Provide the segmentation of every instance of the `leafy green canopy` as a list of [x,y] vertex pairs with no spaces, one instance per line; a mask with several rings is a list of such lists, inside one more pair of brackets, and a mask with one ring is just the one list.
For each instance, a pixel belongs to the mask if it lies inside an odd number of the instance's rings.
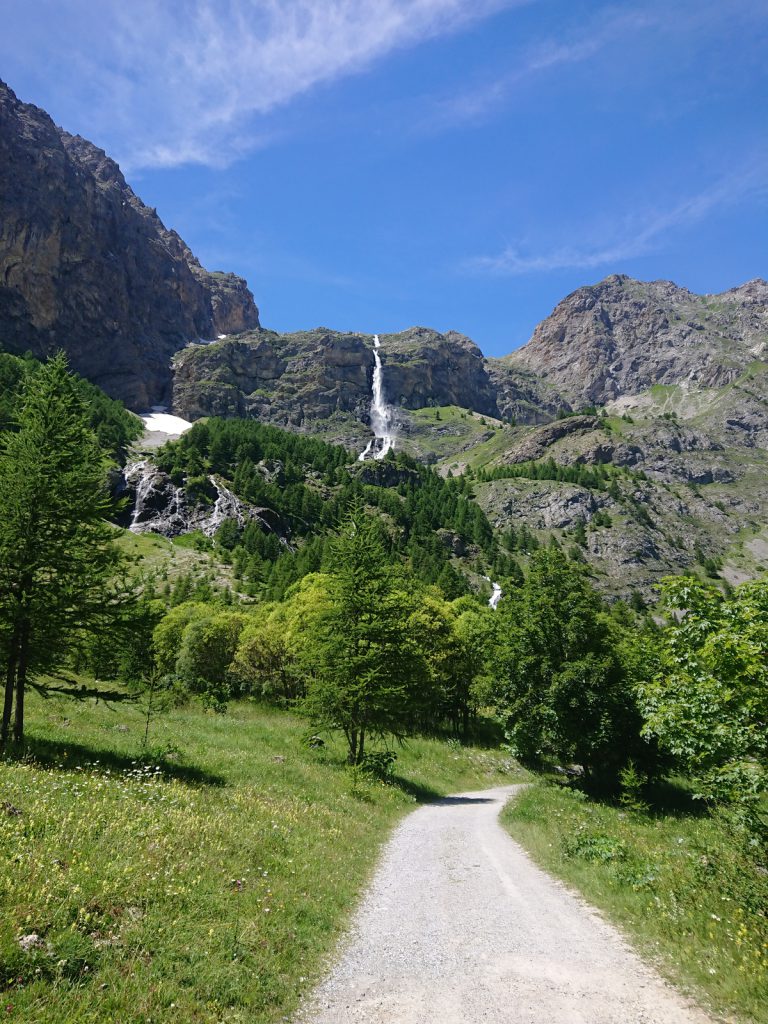
[[153,650],[162,685],[181,694],[197,694],[222,711],[228,698],[249,695],[283,705],[303,707],[318,729],[343,730],[348,740],[350,761],[360,763],[366,756],[366,739],[451,729],[454,734],[468,736],[488,689],[487,664],[494,614],[480,599],[465,597],[447,602],[436,587],[424,586],[404,564],[393,567],[387,556],[381,523],[356,505],[331,543],[333,555],[326,572],[309,574],[291,588],[283,601],[240,606],[237,610],[190,600],[170,609],[154,629]]
[[758,807],[760,797],[768,788],[768,580],[741,585],[727,598],[714,586],[690,577],[665,579],[661,596],[673,619],[663,636],[661,670],[640,688],[640,699],[645,721],[645,731],[673,753],[684,770],[695,780],[701,798]]

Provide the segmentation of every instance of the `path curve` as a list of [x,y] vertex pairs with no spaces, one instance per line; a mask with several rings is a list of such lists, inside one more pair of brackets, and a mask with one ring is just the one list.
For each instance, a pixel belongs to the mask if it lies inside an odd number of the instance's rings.
[[499,811],[519,787],[510,786],[450,797],[414,811],[400,824],[385,850],[375,878],[354,920],[351,934],[342,957],[299,1015],[303,1024],[565,1024],[702,1024],[711,1020],[674,991],[632,952],[620,934],[585,903],[534,865],[498,822]]

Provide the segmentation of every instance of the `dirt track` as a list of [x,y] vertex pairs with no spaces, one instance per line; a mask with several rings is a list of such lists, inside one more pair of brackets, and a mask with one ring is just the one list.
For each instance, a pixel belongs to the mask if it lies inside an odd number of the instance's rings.
[[516,787],[512,786],[454,797],[416,810],[400,825],[385,850],[379,869],[356,917],[347,947],[335,967],[298,1019],[315,1024],[615,1024],[701,1024],[711,1019],[681,998],[632,952],[620,935],[593,910],[536,867],[498,824],[498,813]]

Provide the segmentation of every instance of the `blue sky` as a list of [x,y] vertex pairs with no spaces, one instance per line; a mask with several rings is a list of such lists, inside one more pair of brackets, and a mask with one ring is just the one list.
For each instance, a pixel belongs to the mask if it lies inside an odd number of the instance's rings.
[[520,345],[566,293],[617,271],[644,279],[667,278],[698,292],[716,292],[768,273],[768,10],[765,0],[658,0],[254,0],[6,0],[0,44],[0,74],[23,99],[46,108],[58,123],[95,141],[119,161],[136,192],[185,238],[206,267],[234,271],[248,278],[266,325],[283,331],[318,326],[386,333],[417,324],[464,331],[489,355],[501,355]]

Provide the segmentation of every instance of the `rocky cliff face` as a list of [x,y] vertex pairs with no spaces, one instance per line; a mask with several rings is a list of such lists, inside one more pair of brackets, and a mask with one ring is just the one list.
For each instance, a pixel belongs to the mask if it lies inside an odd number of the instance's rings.
[[[179,353],[175,361],[173,401],[175,411],[191,420],[203,415],[253,416],[284,426],[304,429],[338,414],[348,414],[364,423],[368,416],[374,365],[372,336],[335,332],[322,328],[283,336],[263,329],[206,345],[193,345]],[[470,339],[453,332],[444,335],[429,329],[416,327],[402,333],[380,336],[386,400],[398,408],[415,410],[434,405],[459,405],[493,416],[499,415],[494,379],[478,347]],[[510,378],[513,371],[501,370]]]
[[456,332],[440,333],[429,328],[415,327],[400,333],[381,336],[381,355],[385,365],[385,384],[388,401],[408,409],[419,409],[433,405],[455,405],[473,409],[480,413],[495,416],[499,415],[495,389],[480,349],[472,340]]
[[698,387],[721,387],[737,379],[753,361],[768,357],[768,283],[759,279],[718,295],[698,296],[668,281],[641,282],[616,274],[594,286],[582,287],[563,300],[549,317],[538,326],[528,344],[505,360],[508,366],[533,373],[575,405],[602,403],[658,385],[686,383]]
[[20,102],[7,86],[0,82],[0,347],[43,356],[60,347],[68,352],[73,368],[136,409],[167,401],[170,391],[170,359],[188,341],[258,327],[258,312],[245,282],[233,275],[205,271],[176,232],[167,230],[154,210],[147,208],[128,186],[118,166],[90,142],[59,129],[42,109]]
[[123,524],[136,533],[156,533],[170,538],[196,530],[212,538],[224,521],[235,521],[242,527],[254,521],[266,532],[273,532],[284,538],[285,528],[271,509],[257,508],[239,499],[215,476],[209,476],[205,493],[190,497],[185,488],[175,485],[168,475],[159,469],[148,458],[128,463],[122,472],[115,488],[117,496],[126,499],[126,511]]
[[338,413],[348,413],[364,420],[370,398],[373,361],[371,339],[359,334],[347,334],[320,329],[283,336],[268,330],[253,331],[208,345],[192,345],[177,355],[174,365],[173,405],[176,411],[190,419],[205,415],[242,416],[254,417],[290,428],[300,428]]

